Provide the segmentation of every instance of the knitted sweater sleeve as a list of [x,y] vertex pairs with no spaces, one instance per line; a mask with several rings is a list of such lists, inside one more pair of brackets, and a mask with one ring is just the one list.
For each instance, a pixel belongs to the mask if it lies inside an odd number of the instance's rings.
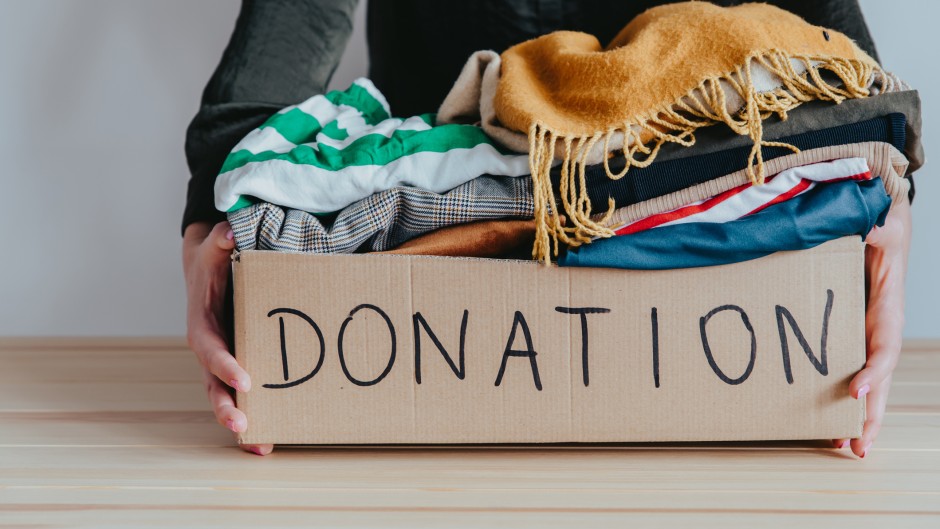
[[203,92],[200,107],[186,131],[185,152],[191,175],[182,222],[183,231],[191,223],[202,221],[217,222],[224,219],[224,214],[214,208],[214,181],[225,158],[238,141],[279,109],[324,91],[339,62],[351,32],[353,16],[358,0],[243,0],[234,31],[219,63]]

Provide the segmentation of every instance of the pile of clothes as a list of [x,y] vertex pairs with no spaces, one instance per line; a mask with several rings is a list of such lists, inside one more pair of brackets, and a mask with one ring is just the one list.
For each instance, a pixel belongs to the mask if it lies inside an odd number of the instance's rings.
[[605,48],[591,35],[561,30],[517,45],[500,54],[483,50],[472,55],[437,113],[396,119],[380,91],[367,79],[356,80],[347,90],[318,95],[278,112],[234,147],[215,182],[216,208],[227,213],[239,249],[326,253],[378,252],[479,257],[530,257],[564,266],[664,269],[715,265],[752,259],[778,251],[804,249],[847,235],[864,235],[883,222],[890,207],[912,193],[909,175],[923,163],[920,135],[920,103],[916,92],[876,63],[843,34],[810,25],[795,15],[763,3],[721,8],[701,1],[654,7],[629,23]]

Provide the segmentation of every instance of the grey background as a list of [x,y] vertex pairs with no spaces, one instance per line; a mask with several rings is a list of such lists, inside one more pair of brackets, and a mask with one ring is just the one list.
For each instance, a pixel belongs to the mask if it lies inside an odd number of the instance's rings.
[[[183,132],[196,109],[201,91],[221,54],[238,14],[237,0],[0,0],[0,223],[4,237],[0,262],[0,336],[90,336],[183,335],[185,331],[185,296],[181,270],[179,225],[188,175],[183,154]],[[925,141],[928,158],[939,150],[937,112],[940,93],[937,64],[939,3],[923,0],[861,1],[884,64],[919,90],[924,101]],[[940,186],[931,164],[917,174],[918,194],[914,209],[915,230],[908,283],[907,338],[940,337],[935,308],[940,292],[936,271],[940,256],[937,231],[940,226]],[[361,5],[355,32],[332,85],[341,88],[366,71],[363,10]]]

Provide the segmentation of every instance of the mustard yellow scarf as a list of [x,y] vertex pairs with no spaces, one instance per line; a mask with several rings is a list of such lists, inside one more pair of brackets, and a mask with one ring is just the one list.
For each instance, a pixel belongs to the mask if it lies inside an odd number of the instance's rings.
[[[503,127],[527,135],[535,195],[537,232],[532,256],[545,261],[558,252],[558,241],[574,246],[614,234],[607,226],[607,216],[593,221],[583,172],[593,153],[601,150],[609,178],[620,178],[631,168],[650,165],[665,142],[693,146],[695,129],[721,122],[755,141],[746,166],[752,182],[762,183],[764,174],[761,146],[793,146],[762,140],[762,121],[774,114],[785,120],[788,111],[809,100],[839,101],[869,96],[873,81],[888,82],[879,65],[842,33],[809,24],[797,16],[768,4],[745,4],[725,9],[706,2],[685,2],[652,8],[633,20],[604,49],[593,35],[566,31],[555,32],[517,45],[502,53],[499,79],[493,100],[494,114]],[[551,166],[561,160],[560,208],[550,181]],[[623,156],[627,163],[623,172],[613,174],[607,162],[610,151]]]

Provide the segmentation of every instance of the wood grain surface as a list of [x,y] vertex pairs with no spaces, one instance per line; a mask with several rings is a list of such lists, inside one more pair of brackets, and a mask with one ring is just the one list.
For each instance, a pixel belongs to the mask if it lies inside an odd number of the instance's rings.
[[566,527],[796,527],[940,527],[940,341],[908,342],[896,372],[885,423],[878,441],[864,461],[830,447],[826,441],[759,443],[709,443],[564,446],[387,447],[280,447],[264,458],[242,452],[210,413],[194,357],[179,339],[63,339],[0,339],[0,527]]

